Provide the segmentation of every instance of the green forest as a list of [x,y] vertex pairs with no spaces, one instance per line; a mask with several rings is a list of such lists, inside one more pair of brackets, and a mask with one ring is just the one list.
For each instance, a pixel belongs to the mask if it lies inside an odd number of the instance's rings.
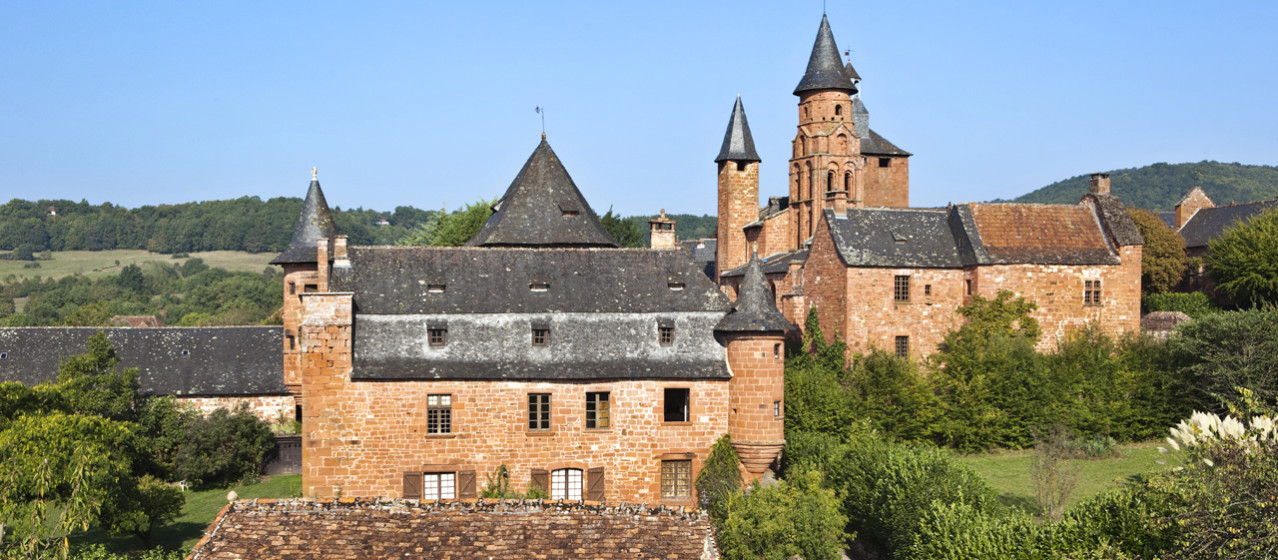
[[[1169,164],[1157,163],[1142,167],[1110,171],[1112,193],[1120,198],[1129,206],[1162,211],[1172,210],[1183,195],[1195,186],[1202,187],[1217,205],[1248,202],[1278,197],[1278,167],[1273,166],[1204,161],[1196,163]],[[1046,186],[1016,198],[1013,202],[1074,204],[1088,191],[1089,175],[1078,175]]]

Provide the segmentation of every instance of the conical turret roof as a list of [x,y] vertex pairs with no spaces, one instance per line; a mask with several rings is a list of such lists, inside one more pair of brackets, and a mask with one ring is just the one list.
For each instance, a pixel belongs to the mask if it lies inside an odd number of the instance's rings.
[[773,296],[766,281],[758,255],[754,254],[748,264],[739,288],[739,294],[733,309],[714,327],[717,332],[785,332],[793,328],[789,321],[777,310]]
[[326,237],[329,241],[329,254],[332,254],[332,242],[337,233],[332,216],[317,178],[313,177],[311,182],[289,245],[283,252],[269,263],[278,265],[291,264],[317,264],[317,244],[319,239]]
[[714,161],[718,163],[729,160],[736,161],[750,161],[757,162],[761,161],[754,146],[751,134],[741,100],[738,94],[719,154]]
[[793,93],[797,95],[806,91],[828,89],[846,90],[854,94],[857,90],[849,78],[844,72],[844,67],[840,59],[838,48],[829,25],[827,17],[824,15],[819,29],[805,74]]
[[861,78],[854,68],[849,60],[843,67],[843,72],[846,77],[854,83],[859,82]]
[[557,156],[544,137],[502,197],[494,206],[494,212],[478,233],[467,242],[468,246],[539,247],[618,247],[617,243],[607,232],[576,186]]

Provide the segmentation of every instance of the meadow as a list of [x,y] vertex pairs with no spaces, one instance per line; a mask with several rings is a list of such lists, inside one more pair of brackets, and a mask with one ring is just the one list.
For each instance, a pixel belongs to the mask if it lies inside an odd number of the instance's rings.
[[[34,277],[59,278],[78,274],[93,278],[116,274],[131,263],[141,266],[149,262],[158,262],[170,265],[184,263],[190,258],[201,258],[210,267],[236,271],[261,272],[277,254],[273,252],[265,253],[251,253],[240,251],[214,251],[190,253],[187,258],[175,258],[171,255],[141,250],[106,250],[102,251],[69,251],[49,252],[53,259],[32,261],[0,260],[0,280],[12,276],[18,279]],[[32,262],[40,264],[38,268],[28,268]]]

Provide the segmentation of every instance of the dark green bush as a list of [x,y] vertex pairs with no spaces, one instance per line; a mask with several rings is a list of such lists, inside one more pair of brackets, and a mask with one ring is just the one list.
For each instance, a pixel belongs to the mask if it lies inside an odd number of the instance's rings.
[[835,490],[822,487],[822,474],[818,471],[807,471],[794,474],[767,488],[756,484],[746,493],[737,492],[730,494],[725,508],[727,514],[718,533],[720,553],[725,560],[753,560],[757,559],[786,560],[796,555],[809,560],[838,560],[848,536],[844,531],[846,520],[841,512]]
[[151,470],[158,476],[170,481],[187,481],[197,488],[224,487],[256,476],[266,453],[273,441],[273,434],[268,424],[260,420],[243,405],[234,410],[218,409],[206,417],[196,412],[182,407],[171,398],[157,398],[150,401],[140,421],[151,436],[150,443]]
[[1186,386],[1180,398],[1196,410],[1225,411],[1222,402],[1233,402],[1236,387],[1248,388],[1264,401],[1273,402],[1278,395],[1278,309],[1271,308],[1213,314],[1178,327],[1178,336],[1171,337],[1167,343],[1171,362],[1177,365],[1179,377]]
[[1221,311],[1205,293],[1199,292],[1178,293],[1174,292],[1165,292],[1146,295],[1142,297],[1142,308],[1143,312],[1166,311],[1181,311],[1192,318],[1196,319],[1209,314]]
[[726,516],[726,502],[733,493],[741,490],[742,482],[738,455],[731,444],[731,436],[723,435],[713,446],[696,479],[695,486],[700,507],[708,511],[717,524],[721,525]]

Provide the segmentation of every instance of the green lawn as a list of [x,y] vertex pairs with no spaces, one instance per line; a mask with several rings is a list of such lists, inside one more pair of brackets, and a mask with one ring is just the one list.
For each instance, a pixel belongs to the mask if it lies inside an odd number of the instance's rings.
[[[1134,475],[1164,470],[1177,463],[1178,453],[1164,455],[1158,452],[1158,441],[1117,446],[1115,457],[1099,459],[1077,459],[1070,462],[1079,467],[1077,483],[1067,505],[1072,505],[1083,498],[1095,495],[1119,486]],[[1005,504],[1020,507],[1036,514],[1038,510],[1031,474],[1032,450],[1004,451],[987,454],[961,456],[959,461],[975,470],[999,492],[1001,501]],[[1158,464],[1161,459],[1167,464]]]
[[[158,262],[169,264],[180,264],[187,259],[173,259],[170,255],[154,253],[143,250],[110,250],[106,251],[74,251],[52,252],[52,260],[34,261],[39,263],[40,268],[24,268],[28,261],[0,260],[0,280],[12,275],[18,278],[38,277],[57,278],[77,274],[95,277],[118,273],[125,265]],[[269,261],[275,257],[277,253],[251,253],[235,251],[190,252],[192,258],[202,258],[208,266],[235,271],[259,272],[268,266]]]
[[[185,493],[186,502],[179,517],[169,524],[156,529],[152,539],[152,547],[161,546],[171,550],[191,548],[196,544],[219,512],[227,503],[226,498],[230,489],[236,491],[239,499],[266,498],[292,498],[301,496],[301,475],[283,475],[271,477],[264,477],[259,483],[227,489],[219,489],[203,491],[189,491]],[[96,528],[87,532],[71,535],[72,543],[103,543],[116,553],[145,548],[143,544],[136,536],[112,535]]]

